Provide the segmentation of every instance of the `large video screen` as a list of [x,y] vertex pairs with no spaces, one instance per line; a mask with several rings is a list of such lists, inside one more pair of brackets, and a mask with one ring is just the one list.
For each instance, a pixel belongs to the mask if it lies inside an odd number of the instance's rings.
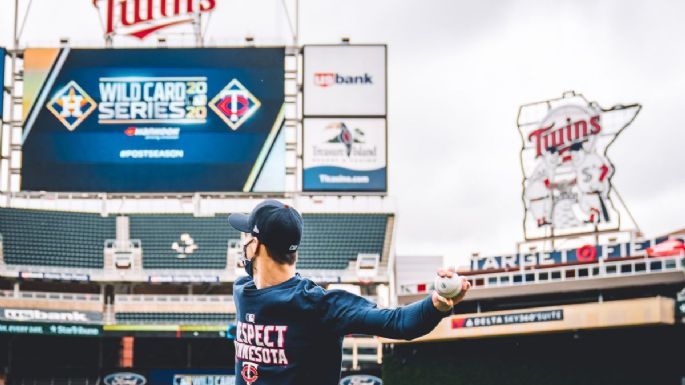
[[285,186],[285,147],[282,132],[284,97],[284,48],[144,49],[36,49],[25,51],[25,122],[23,139],[22,190],[93,192],[166,192],[225,191],[230,192],[283,191]]

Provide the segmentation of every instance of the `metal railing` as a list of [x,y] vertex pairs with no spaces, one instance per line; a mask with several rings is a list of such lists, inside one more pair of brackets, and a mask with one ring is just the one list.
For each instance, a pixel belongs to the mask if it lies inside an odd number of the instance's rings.
[[343,357],[342,355],[343,364],[349,363],[352,369],[358,369],[360,363],[373,363],[378,364],[382,363],[382,345],[377,337],[353,337],[349,336],[344,338],[343,345]]
[[189,304],[196,303],[194,304],[217,303],[229,303],[233,302],[233,296],[227,295],[123,295],[117,294],[115,297],[115,303],[172,303]]
[[[37,273],[75,275],[86,277],[82,280],[88,280],[94,282],[149,282],[151,277],[164,278],[169,278],[168,282],[185,283],[205,282],[205,279],[211,278],[211,282],[215,282],[216,276],[220,282],[233,282],[236,276],[230,271],[226,269],[195,269],[191,270],[173,269],[152,269],[130,270],[95,268],[77,268],[31,265],[7,265],[0,264],[0,276],[15,278],[19,278],[19,273]],[[172,280],[173,276],[181,279]],[[72,280],[65,277],[64,280]]]
[[0,298],[7,298],[27,300],[43,300],[77,302],[95,302],[104,303],[104,297],[100,294],[67,293],[45,292],[18,291],[6,290],[0,290]]
[[534,270],[520,270],[497,273],[490,273],[465,276],[475,287],[498,287],[525,284],[534,284],[604,278],[641,275],[656,273],[679,271],[685,270],[685,257],[681,256],[674,257],[644,258],[637,259],[601,261],[596,263],[570,266],[561,266],[550,268],[541,268]]
[[[538,266],[533,269],[527,269],[523,268],[505,272],[484,273],[464,276],[472,285],[475,290],[486,288],[538,284],[618,277],[635,276],[678,271],[685,272],[685,256],[673,256],[671,257],[660,257],[629,259],[603,260],[593,263],[566,266],[544,267]],[[408,295],[424,293],[433,289],[433,282],[421,282],[401,285],[399,295]]]

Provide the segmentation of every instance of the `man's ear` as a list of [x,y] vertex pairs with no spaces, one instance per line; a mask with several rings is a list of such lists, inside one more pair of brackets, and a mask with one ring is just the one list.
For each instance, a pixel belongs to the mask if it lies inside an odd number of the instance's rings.
[[254,238],[255,240],[256,249],[255,250],[255,256],[259,255],[260,251],[260,247],[262,244],[259,240],[258,238]]

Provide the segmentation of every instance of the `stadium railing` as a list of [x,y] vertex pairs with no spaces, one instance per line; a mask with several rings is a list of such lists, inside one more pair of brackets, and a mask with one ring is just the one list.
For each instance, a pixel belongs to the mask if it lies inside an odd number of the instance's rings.
[[355,370],[359,369],[360,365],[365,363],[378,364],[382,364],[383,348],[382,344],[378,338],[373,336],[346,336],[343,341],[343,366]]
[[205,322],[215,323],[221,320],[229,321],[233,319],[236,311],[232,296],[228,295],[114,295],[114,305],[107,310],[113,313],[107,317],[112,323],[120,323],[124,321],[128,323],[140,322],[146,323],[163,321],[167,323],[172,319],[182,323],[186,318],[188,322]]
[[[522,285],[529,285],[620,277],[643,276],[652,274],[685,271],[685,256],[675,256],[671,257],[641,257],[603,260],[593,263],[565,266],[556,266],[552,267],[536,266],[501,272],[478,272],[474,274],[467,272],[460,273],[473,285],[473,290],[498,287],[508,287]],[[423,293],[433,290],[433,282],[419,282],[421,283],[405,284],[400,286],[399,295],[410,295]]]
[[559,266],[552,268],[539,267],[535,270],[514,271],[490,274],[486,273],[466,276],[468,280],[476,287],[500,286],[510,286],[524,284],[533,284],[550,282],[614,277],[619,276],[630,276],[681,270],[685,270],[685,256],[646,258],[642,257],[634,259],[607,260],[589,264],[566,266]]
[[0,306],[6,307],[9,306],[23,308],[30,308],[45,309],[94,311],[99,312],[103,311],[104,300],[104,296],[100,294],[65,293],[22,291],[0,290]]

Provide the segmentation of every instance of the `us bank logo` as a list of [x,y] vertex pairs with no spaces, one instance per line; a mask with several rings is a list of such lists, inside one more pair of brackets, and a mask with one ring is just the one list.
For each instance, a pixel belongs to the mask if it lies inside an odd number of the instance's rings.
[[232,79],[227,85],[213,100],[211,100],[209,106],[231,129],[235,131],[257,111],[261,107],[261,102],[236,79]]
[[95,101],[74,81],[70,81],[65,87],[58,91],[52,99],[48,103],[46,107],[69,131],[73,131],[96,109],[97,105]]
[[314,84],[320,87],[325,88],[337,85],[373,85],[373,77],[368,73],[349,75],[351,74],[343,74],[332,72],[316,72],[314,75]]

